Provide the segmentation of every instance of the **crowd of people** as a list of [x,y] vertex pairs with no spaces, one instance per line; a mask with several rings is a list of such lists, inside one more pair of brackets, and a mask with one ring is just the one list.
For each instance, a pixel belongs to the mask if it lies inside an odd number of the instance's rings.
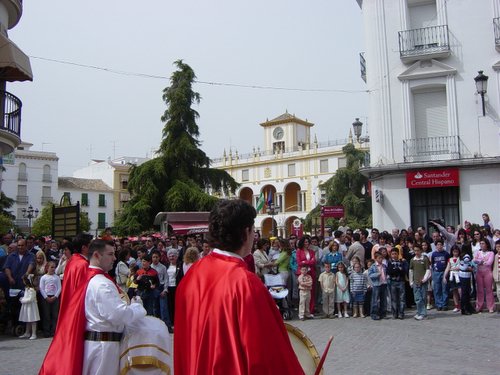
[[[500,250],[500,230],[493,227],[488,215],[483,214],[484,225],[472,227],[467,220],[463,228],[445,227],[439,222],[430,222],[432,232],[423,227],[386,231],[360,229],[354,230],[342,225],[327,238],[305,235],[298,239],[294,234],[287,238],[262,238],[256,231],[251,254],[244,259],[249,270],[256,273],[263,281],[266,274],[277,274],[281,276],[283,286],[288,288],[287,304],[297,310],[299,319],[304,320],[320,316],[325,318],[370,317],[375,320],[382,319],[389,315],[396,319],[404,319],[406,308],[416,307],[415,319],[424,320],[430,308],[445,312],[449,308],[465,315],[495,310],[494,288],[500,300],[499,254]],[[81,253],[82,239],[49,240],[32,236],[15,238],[9,233],[1,236],[0,255],[0,282],[7,304],[3,309],[2,319],[5,324],[18,320],[26,323],[26,332],[20,337],[32,339],[37,337],[37,321],[45,338],[54,335],[65,268],[74,253]],[[172,333],[175,322],[175,300],[176,288],[193,263],[209,254],[212,249],[202,234],[179,236],[173,234],[168,236],[148,236],[132,241],[128,238],[106,238],[115,247],[116,261],[109,273],[130,298],[140,295],[148,315],[159,317]]]

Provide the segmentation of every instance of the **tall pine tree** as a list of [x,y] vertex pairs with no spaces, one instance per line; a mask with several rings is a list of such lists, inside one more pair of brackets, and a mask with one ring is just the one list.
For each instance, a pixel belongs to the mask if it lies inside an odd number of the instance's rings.
[[129,181],[128,188],[131,194],[131,199],[126,205],[115,225],[118,232],[122,234],[134,234],[151,228],[155,215],[161,211],[199,211],[210,210],[218,199],[208,194],[207,190],[222,192],[226,194],[234,193],[238,185],[234,179],[225,171],[210,168],[210,160],[204,152],[199,148],[201,144],[198,138],[200,134],[196,121],[199,116],[198,112],[192,108],[193,104],[199,104],[200,95],[191,88],[196,78],[194,71],[190,66],[179,60],[175,62],[177,69],[171,76],[171,85],[163,90],[163,99],[167,107],[161,119],[164,123],[163,134],[157,157],[139,166],[132,166]]

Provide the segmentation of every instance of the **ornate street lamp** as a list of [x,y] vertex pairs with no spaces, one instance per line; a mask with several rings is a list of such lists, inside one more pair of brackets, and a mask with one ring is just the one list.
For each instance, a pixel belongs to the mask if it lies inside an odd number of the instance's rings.
[[483,70],[477,72],[480,74],[474,78],[476,86],[477,93],[481,95],[483,116],[485,116],[485,106],[484,95],[486,94],[487,90],[487,82],[489,77],[483,74]]
[[357,139],[357,142],[360,143],[360,135],[361,137],[363,123],[360,120],[359,122],[359,118],[356,118],[354,122],[351,124],[353,125],[354,133]]
[[34,209],[31,204],[30,204],[28,208],[23,208],[22,211],[23,218],[27,218],[28,219],[28,223],[29,233],[31,233],[32,219],[37,218],[37,217],[39,213],[38,207]]

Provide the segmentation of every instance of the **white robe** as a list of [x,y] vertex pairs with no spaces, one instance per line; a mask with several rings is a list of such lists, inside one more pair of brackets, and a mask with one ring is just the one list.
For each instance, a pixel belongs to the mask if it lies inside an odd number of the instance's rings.
[[[129,305],[121,299],[115,284],[103,275],[96,275],[90,281],[88,285],[85,297],[85,313],[87,321],[86,330],[100,332],[112,332],[123,333],[125,325],[145,316],[146,312],[142,305],[135,303]],[[84,344],[84,352],[83,375],[113,375],[119,373],[120,342],[108,342],[90,341],[86,340]]]

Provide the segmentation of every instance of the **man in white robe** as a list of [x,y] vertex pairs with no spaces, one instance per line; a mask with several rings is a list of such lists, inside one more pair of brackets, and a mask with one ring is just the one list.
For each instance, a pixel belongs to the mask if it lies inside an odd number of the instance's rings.
[[82,375],[113,375],[119,373],[120,341],[124,330],[125,324],[129,324],[146,316],[146,311],[140,303],[133,303],[129,305],[121,299],[118,287],[114,281],[107,273],[113,266],[115,259],[114,248],[102,240],[94,240],[91,244],[89,250],[90,268],[100,269],[104,272],[93,277],[88,284],[85,297],[85,306],[86,326]]

